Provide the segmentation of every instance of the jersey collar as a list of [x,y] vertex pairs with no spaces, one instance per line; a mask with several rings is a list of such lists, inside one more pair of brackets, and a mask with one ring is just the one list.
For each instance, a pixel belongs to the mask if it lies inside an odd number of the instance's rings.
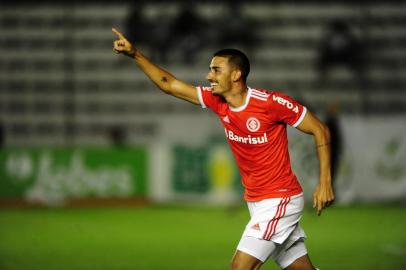
[[247,86],[248,90],[245,100],[244,104],[238,107],[232,107],[228,105],[229,109],[234,112],[240,112],[244,110],[246,108],[249,103],[249,102],[251,95],[251,89],[252,88],[248,87]]

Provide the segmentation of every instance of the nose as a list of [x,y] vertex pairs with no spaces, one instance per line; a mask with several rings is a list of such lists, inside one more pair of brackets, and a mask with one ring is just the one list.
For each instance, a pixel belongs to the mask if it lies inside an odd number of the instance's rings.
[[212,73],[210,70],[206,76],[206,78],[208,81],[212,81]]

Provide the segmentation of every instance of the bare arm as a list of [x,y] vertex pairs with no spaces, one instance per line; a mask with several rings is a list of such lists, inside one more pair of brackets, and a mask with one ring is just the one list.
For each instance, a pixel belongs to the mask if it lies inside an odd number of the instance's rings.
[[303,132],[313,135],[314,137],[316,148],[320,166],[319,183],[313,195],[313,207],[317,209],[317,214],[320,215],[322,210],[326,207],[330,205],[334,200],[334,194],[332,186],[331,171],[331,156],[330,133],[328,127],[315,116],[311,112],[307,112],[307,113],[303,120],[297,128]]
[[134,59],[140,68],[160,89],[166,93],[176,97],[190,102],[196,104],[200,104],[195,87],[177,79],[171,74],[153,63],[146,57],[127,40],[122,33],[121,33],[114,28],[111,30],[117,35],[118,39],[114,41],[114,49],[112,49],[118,53],[121,53],[130,57]]

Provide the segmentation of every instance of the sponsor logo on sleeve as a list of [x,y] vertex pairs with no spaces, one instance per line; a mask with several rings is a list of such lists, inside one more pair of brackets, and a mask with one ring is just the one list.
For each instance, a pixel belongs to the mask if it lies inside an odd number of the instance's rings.
[[296,113],[300,112],[299,111],[299,109],[297,105],[295,105],[289,101],[279,96],[273,95],[272,94],[273,101],[275,101],[283,106],[284,106]]

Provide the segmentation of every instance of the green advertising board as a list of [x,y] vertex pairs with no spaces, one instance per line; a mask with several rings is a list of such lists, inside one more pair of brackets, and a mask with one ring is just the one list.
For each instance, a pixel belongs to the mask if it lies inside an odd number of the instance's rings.
[[201,145],[192,146],[184,144],[175,144],[172,148],[172,155],[173,165],[171,169],[172,173],[172,186],[174,191],[178,194],[184,193],[195,194],[217,194],[225,198],[229,194],[233,194],[239,197],[243,194],[243,190],[238,169],[236,165],[230,149],[222,136],[214,136],[209,138],[206,142]]
[[1,166],[0,177],[0,199],[22,199],[50,204],[63,203],[66,199],[77,198],[112,198],[116,197],[121,198],[140,196],[145,196],[147,191],[147,152],[144,147],[137,148],[29,148],[3,149],[0,153],[0,162]]

